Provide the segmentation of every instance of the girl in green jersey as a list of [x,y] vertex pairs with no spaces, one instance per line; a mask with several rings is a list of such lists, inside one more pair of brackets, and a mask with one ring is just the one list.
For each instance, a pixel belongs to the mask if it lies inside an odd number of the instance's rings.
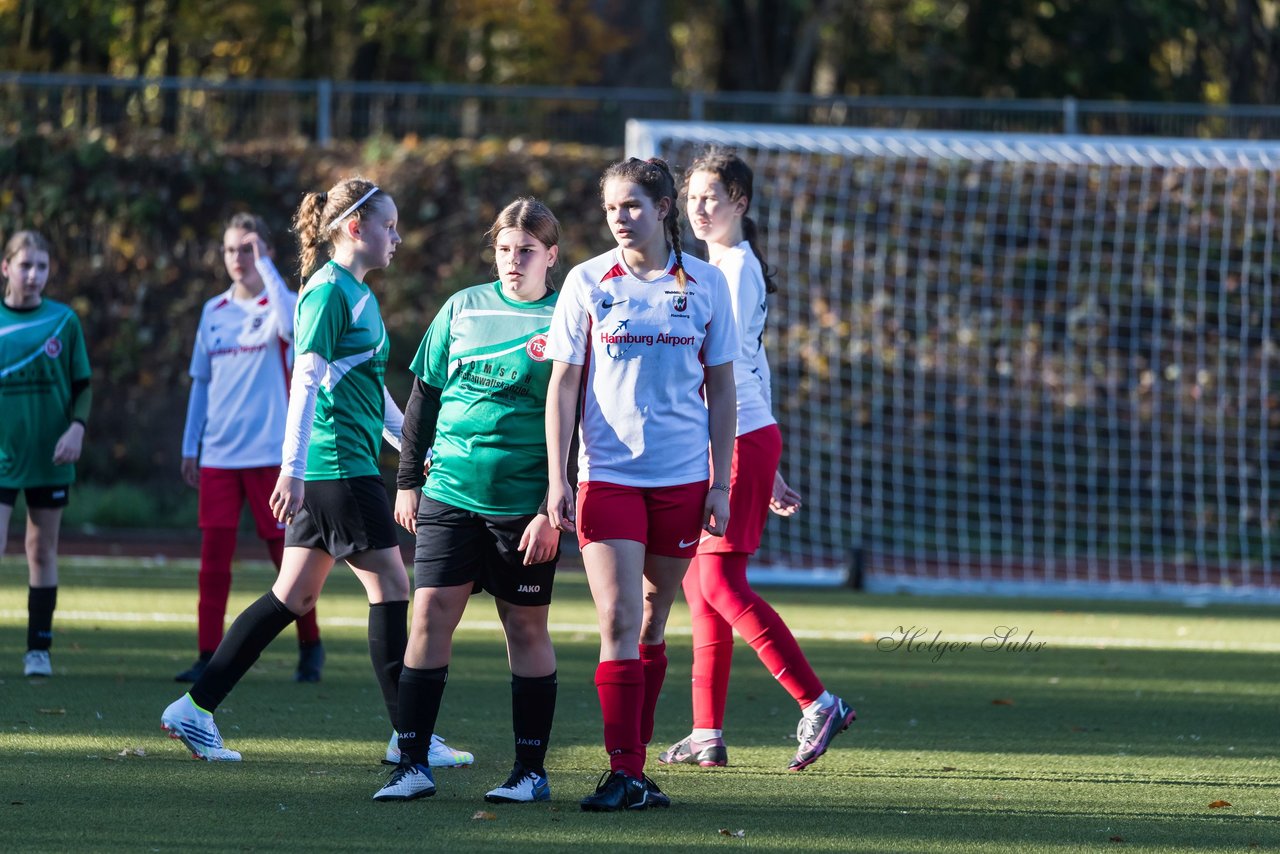
[[[489,231],[499,279],[454,293],[432,322],[411,365],[416,380],[405,412],[395,520],[416,536],[412,629],[399,686],[399,765],[374,799],[382,802],[431,796],[436,788],[427,760],[428,739],[439,713],[450,661],[453,635],[472,593],[482,589],[493,595],[506,639],[511,673],[515,765],[508,779],[485,795],[486,801],[502,803],[546,801],[551,795],[544,764],[557,693],[556,659],[548,629],[548,614],[560,539],[542,507],[546,492],[545,398],[552,364],[545,357],[546,336],[557,298],[546,279],[558,256],[559,224],[549,209],[536,199],[521,198],[505,207]],[[430,450],[430,472],[422,474]]]
[[[287,626],[313,607],[336,560],[345,560],[365,588],[369,602],[369,649],[392,723],[396,721],[396,691],[405,648],[409,589],[388,499],[376,461],[383,436],[397,449],[403,416],[383,385],[389,343],[375,296],[364,280],[369,272],[387,267],[401,241],[397,228],[397,209],[391,197],[371,182],[357,178],[342,181],[327,192],[306,194],[293,220],[301,248],[301,274],[310,277],[300,293],[295,322],[296,353],[279,478],[268,502],[277,520],[288,523],[282,565],[272,589],[238,616],[190,692],[166,708],[161,725],[202,760],[238,761],[241,754],[225,748],[211,715],[267,645]],[[332,259],[315,270],[322,245],[330,246]]]
[[4,280],[3,306],[0,310],[0,407],[5,413],[0,422],[0,554],[5,549],[10,518],[19,492],[25,493],[28,515],[25,542],[29,570],[27,651],[24,657],[24,676],[51,676],[52,618],[56,603],[58,579],[57,553],[61,518],[75,474],[74,463],[79,459],[90,405],[90,369],[82,330],[76,313],[67,305],[43,297],[50,269],[50,246],[37,231],[19,231],[7,242],[0,270]]

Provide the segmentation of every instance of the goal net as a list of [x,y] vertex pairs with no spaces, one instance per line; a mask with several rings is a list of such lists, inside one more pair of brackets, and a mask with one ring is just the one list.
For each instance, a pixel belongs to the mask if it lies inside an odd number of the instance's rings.
[[754,212],[766,259],[779,269],[780,289],[771,299],[766,341],[774,374],[773,401],[784,437],[783,473],[806,498],[801,515],[770,521],[759,559],[773,568],[849,571],[870,590],[1280,601],[1280,492],[1280,356],[1274,304],[1280,195],[1280,144],[882,131],[779,126],[632,121],[628,126],[628,154],[664,157],[680,170],[709,142],[734,146],[756,171]]

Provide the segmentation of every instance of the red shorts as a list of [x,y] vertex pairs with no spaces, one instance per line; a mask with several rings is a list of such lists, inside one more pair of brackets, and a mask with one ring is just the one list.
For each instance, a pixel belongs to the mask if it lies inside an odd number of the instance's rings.
[[581,483],[577,499],[577,526],[579,547],[602,540],[619,539],[631,540],[645,544],[648,552],[659,556],[693,558],[702,533],[702,521],[708,485],[705,481],[662,487],[635,487],[597,481]]
[[279,467],[263,467],[240,469],[227,469],[200,467],[198,497],[198,523],[200,528],[238,528],[243,505],[247,502],[254,520],[258,536],[263,540],[282,539],[286,526],[275,519],[269,506],[269,499],[279,476]]
[[780,431],[775,423],[737,437],[734,443],[730,484],[730,521],[724,537],[705,536],[698,549],[698,553],[716,553],[737,552],[751,554],[758,549],[768,515],[775,475],[781,458],[782,442]]

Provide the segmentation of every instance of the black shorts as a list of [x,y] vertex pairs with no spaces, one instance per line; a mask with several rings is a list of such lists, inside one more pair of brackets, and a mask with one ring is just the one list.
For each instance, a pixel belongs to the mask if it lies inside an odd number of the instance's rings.
[[512,516],[481,514],[459,508],[423,496],[419,502],[414,568],[415,589],[427,587],[448,587],[472,583],[475,591],[484,590],[496,598],[518,606],[539,606],[549,604],[559,552],[548,562],[525,567],[518,545],[523,532],[533,518],[533,514]]
[[303,505],[285,530],[285,546],[322,549],[338,560],[361,552],[399,547],[392,510],[382,478],[378,476],[363,476],[354,478],[305,482]]
[[69,485],[49,486],[27,487],[22,489],[14,488],[0,487],[0,505],[12,507],[16,504],[19,491],[24,492],[28,508],[47,509],[65,508],[69,502]]

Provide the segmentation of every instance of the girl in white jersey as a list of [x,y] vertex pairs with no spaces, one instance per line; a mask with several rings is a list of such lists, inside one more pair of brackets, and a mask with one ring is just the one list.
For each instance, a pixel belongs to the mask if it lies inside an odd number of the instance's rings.
[[[247,502],[259,536],[266,544],[272,561],[278,570],[284,549],[284,526],[274,518],[268,503],[279,469],[293,355],[293,317],[298,295],[289,290],[272,261],[274,250],[265,221],[260,216],[242,212],[230,218],[222,238],[222,257],[232,286],[204,303],[190,365],[192,382],[183,439],[181,471],[185,483],[198,490],[201,555],[198,577],[198,658],[192,666],[175,677],[178,682],[193,682],[200,676],[222,638],[241,509]],[[293,678],[301,682],[319,682],[324,657],[314,608],[298,619],[299,662]]]
[[[289,401],[280,474],[269,501],[276,520],[288,523],[282,565],[273,588],[237,617],[191,690],[164,710],[161,726],[190,749],[195,758],[214,761],[239,761],[240,753],[226,748],[211,715],[271,641],[300,615],[312,609],[336,560],[345,560],[367,591],[369,603],[369,649],[391,721],[396,722],[396,689],[405,649],[408,585],[389,502],[377,465],[380,435],[398,448],[402,414],[382,384],[389,346],[375,295],[364,282],[367,273],[388,266],[401,239],[396,229],[398,211],[391,197],[369,181],[356,178],[340,182],[328,192],[306,194],[295,216],[303,277],[312,274],[300,294],[295,326],[296,358]],[[333,259],[316,270],[320,245],[330,245]]]
[[[547,351],[554,361],[547,403],[550,522],[567,531],[576,528],[601,630],[601,655],[595,678],[604,721],[604,739],[611,765],[594,792],[580,803],[585,811],[607,811],[669,805],[669,801],[644,774],[645,747],[652,735],[654,710],[666,669],[664,633],[668,612],[703,531],[722,536],[729,519],[729,479],[734,421],[733,361],[741,350],[724,276],[714,267],[681,254],[675,184],[665,161],[632,159],[610,166],[600,181],[605,215],[618,246],[574,268],[567,276],[552,322]],[[567,453],[578,402],[581,406],[579,491],[575,508],[567,478]]]
[[23,662],[24,676],[51,676],[52,621],[58,592],[58,545],[61,519],[75,475],[74,464],[80,456],[91,401],[89,360],[79,318],[69,306],[43,296],[50,270],[50,244],[36,231],[18,231],[7,242],[0,267],[4,291],[0,309],[0,406],[5,414],[0,420],[0,555],[5,550],[10,519],[19,493],[25,494],[27,513],[25,545],[29,574],[27,648]]
[[770,408],[769,368],[763,345],[768,293],[775,290],[757,244],[755,224],[747,214],[752,196],[753,176],[747,164],[731,151],[713,148],[702,154],[689,169],[685,186],[687,211],[695,236],[707,243],[710,259],[727,277],[744,350],[734,369],[737,392],[737,427],[730,483],[731,517],[723,538],[705,538],[683,582],[693,625],[693,733],[658,756],[661,763],[686,763],[709,767],[728,764],[722,729],[735,630],[747,640],[767,668],[799,704],[803,715],[797,728],[798,750],[788,770],[801,771],[825,752],[831,740],[855,719],[854,711],[838,697],[825,690],[784,621],[746,582],[747,558],[758,548],[769,508],[786,517],[799,510],[800,496],[785,483],[778,470],[783,442]]

